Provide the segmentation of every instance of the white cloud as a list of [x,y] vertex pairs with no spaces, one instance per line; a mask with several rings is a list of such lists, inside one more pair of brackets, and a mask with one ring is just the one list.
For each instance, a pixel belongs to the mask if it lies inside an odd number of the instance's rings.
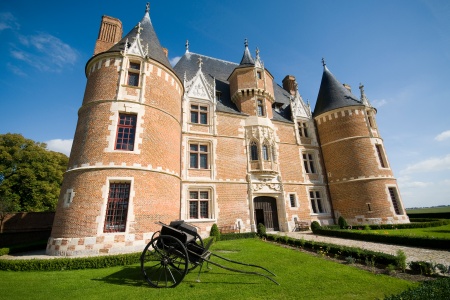
[[46,33],[39,33],[35,35],[25,36],[22,35],[18,37],[20,43],[22,47],[14,45],[15,49],[11,49],[10,52],[11,56],[18,60],[25,62],[31,66],[41,71],[48,72],[61,72],[65,67],[75,65],[78,58],[78,55],[77,51],[56,37]]
[[0,31],[2,31],[6,29],[19,29],[20,27],[20,26],[16,21],[15,17],[9,12],[3,12],[1,13],[0,14]]
[[180,56],[177,56],[173,58],[169,60],[169,61],[171,65],[171,66],[175,66],[176,64],[181,58]]
[[60,152],[68,156],[70,155],[72,145],[73,141],[72,139],[68,140],[58,139],[54,139],[45,142],[47,145],[47,149],[52,151],[59,152]]
[[428,172],[432,172],[444,170],[450,170],[450,154],[445,155],[447,156],[441,157],[436,157],[430,158],[425,160],[408,166],[404,169],[399,172],[402,174],[421,173]]
[[25,73],[18,67],[9,63],[7,63],[7,67],[15,74],[22,77],[26,77],[28,75]]
[[445,131],[441,133],[435,137],[435,140],[439,141],[443,141],[447,139],[450,139],[450,130],[446,130],[448,131]]
[[376,108],[382,107],[383,106],[387,104],[388,102],[388,101],[384,99],[379,99],[381,100],[376,99],[376,100],[371,101],[371,104]]

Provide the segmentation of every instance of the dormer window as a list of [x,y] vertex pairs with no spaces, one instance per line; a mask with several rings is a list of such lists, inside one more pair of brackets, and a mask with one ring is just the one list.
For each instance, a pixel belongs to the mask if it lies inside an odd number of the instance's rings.
[[307,137],[305,138],[309,137],[308,133],[307,124],[304,122],[300,122],[298,123],[299,133],[300,137]]
[[191,105],[191,111],[190,109],[191,117],[191,123],[201,124],[206,125],[208,124],[208,106],[204,106],[195,104],[196,105]]
[[259,116],[263,116],[265,115],[264,110],[263,100],[259,99],[257,101],[257,115]]
[[132,62],[130,62],[128,70],[128,77],[127,84],[131,86],[139,86],[140,68],[140,63]]
[[258,79],[262,79],[262,75],[261,71],[257,71],[257,77]]

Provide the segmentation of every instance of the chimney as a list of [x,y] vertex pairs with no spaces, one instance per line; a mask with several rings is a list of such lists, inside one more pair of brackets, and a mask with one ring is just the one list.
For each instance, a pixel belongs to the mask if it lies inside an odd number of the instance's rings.
[[343,85],[350,93],[351,91],[351,86],[345,83]]
[[120,20],[112,17],[106,16],[102,16],[101,24],[100,27],[97,41],[96,42],[94,51],[94,55],[108,50],[122,38],[123,29],[122,28],[122,24]]
[[290,93],[292,95],[296,95],[297,85],[295,78],[296,77],[292,75],[288,75],[282,80],[283,88],[284,89]]

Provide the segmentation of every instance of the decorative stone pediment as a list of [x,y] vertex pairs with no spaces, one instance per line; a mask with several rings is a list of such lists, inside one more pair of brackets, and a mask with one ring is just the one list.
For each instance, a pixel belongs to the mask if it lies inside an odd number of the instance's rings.
[[126,40],[126,44],[125,49],[122,54],[137,55],[135,56],[146,57],[148,54],[148,45],[147,43],[144,49],[144,47],[141,43],[142,39],[140,38],[140,34],[143,29],[139,23],[136,27],[137,33],[135,37],[133,37],[133,41]]
[[208,100],[212,102],[215,100],[214,93],[214,87],[207,81],[205,76],[202,71],[201,64],[202,66],[202,60],[200,57],[198,62],[199,68],[197,72],[193,78],[188,81],[185,77],[184,81],[185,93],[189,98],[194,98]]
[[293,117],[296,118],[298,117],[311,118],[312,115],[311,110],[309,104],[305,104],[301,96],[297,90],[297,92],[295,96],[291,102],[291,109],[293,113]]

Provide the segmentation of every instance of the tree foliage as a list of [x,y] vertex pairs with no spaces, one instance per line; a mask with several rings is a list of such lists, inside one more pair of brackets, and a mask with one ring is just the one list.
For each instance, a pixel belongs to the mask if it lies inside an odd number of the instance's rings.
[[36,142],[25,138],[21,135],[8,133],[0,135],[0,207],[1,213],[18,211],[27,212],[31,212],[54,211],[57,203],[64,173],[67,167],[68,161],[68,157],[61,153],[47,150],[45,143]]

